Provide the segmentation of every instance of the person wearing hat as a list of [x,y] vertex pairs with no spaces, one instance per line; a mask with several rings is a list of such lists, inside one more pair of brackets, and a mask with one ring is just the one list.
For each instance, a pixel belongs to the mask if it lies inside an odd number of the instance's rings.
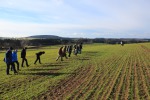
[[22,64],[22,66],[21,64],[22,68],[25,60],[26,63],[27,68],[29,66],[28,63],[28,62],[26,58],[26,49],[28,48],[24,47],[21,52]]
[[17,72],[15,68],[15,66],[12,59],[12,52],[13,48],[11,46],[7,51],[5,55],[5,57],[4,61],[5,61],[7,66],[6,70],[6,74],[9,75],[9,70],[11,65],[14,72],[14,74],[17,74]]

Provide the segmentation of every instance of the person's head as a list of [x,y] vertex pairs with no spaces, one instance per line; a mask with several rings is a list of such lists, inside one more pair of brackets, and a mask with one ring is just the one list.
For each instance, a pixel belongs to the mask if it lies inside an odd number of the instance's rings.
[[26,50],[28,48],[26,47],[22,48]]
[[42,54],[45,54],[45,51],[43,51]]
[[16,49],[12,52],[17,52],[17,49]]
[[13,48],[11,47],[8,48],[11,50],[13,50]]
[[61,46],[61,50],[63,47],[64,46]]

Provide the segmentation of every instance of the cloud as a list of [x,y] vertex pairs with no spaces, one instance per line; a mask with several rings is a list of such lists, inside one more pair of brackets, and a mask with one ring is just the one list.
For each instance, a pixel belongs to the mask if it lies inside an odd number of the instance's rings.
[[128,36],[135,37],[133,36],[139,37],[143,35],[143,37],[149,37],[150,16],[149,7],[150,1],[146,0],[145,1],[139,0],[113,0],[79,0],[81,1],[69,0],[0,0],[0,10],[1,14],[0,19],[0,33],[14,33],[18,36],[20,36],[16,34],[23,34],[22,36],[33,34],[54,34],[58,35],[69,36],[69,34],[73,34],[70,36],[97,37],[110,37],[108,36],[115,37],[130,37]]

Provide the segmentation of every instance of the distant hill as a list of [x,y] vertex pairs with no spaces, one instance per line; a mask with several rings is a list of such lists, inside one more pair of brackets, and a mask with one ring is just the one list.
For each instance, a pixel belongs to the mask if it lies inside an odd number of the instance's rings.
[[30,36],[25,38],[38,39],[59,39],[63,38],[58,36],[52,35],[33,35],[35,36]]

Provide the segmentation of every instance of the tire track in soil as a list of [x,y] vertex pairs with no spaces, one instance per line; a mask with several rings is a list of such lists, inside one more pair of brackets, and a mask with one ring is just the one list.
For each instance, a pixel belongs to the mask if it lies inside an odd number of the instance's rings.
[[48,100],[54,100],[58,99],[56,100],[61,100],[67,95],[71,93],[77,88],[81,85],[79,84],[81,84],[86,81],[89,76],[89,75],[93,70],[92,66],[88,67],[84,67],[83,65],[83,67],[75,71],[75,74],[74,74],[68,78],[64,80],[61,81],[57,86],[51,87],[50,88],[47,92],[40,95],[36,98],[34,98],[32,99],[39,100],[43,99]]

